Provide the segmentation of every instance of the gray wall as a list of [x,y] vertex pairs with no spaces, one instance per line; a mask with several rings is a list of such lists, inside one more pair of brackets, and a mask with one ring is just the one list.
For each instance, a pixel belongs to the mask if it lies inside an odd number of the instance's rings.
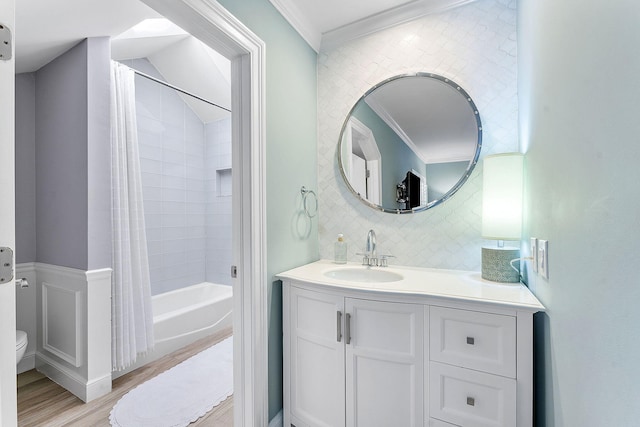
[[15,172],[16,186],[15,204],[16,208],[16,263],[36,262],[36,219],[35,134],[35,73],[16,74],[15,103],[16,112],[15,157],[16,168]]
[[520,0],[518,4],[518,22],[520,141],[525,152],[525,192],[526,196],[524,248],[530,235],[549,240],[549,281],[528,271],[529,285],[547,308],[547,312],[536,317],[536,426],[563,427],[636,426],[640,417],[639,356],[640,352],[640,323],[638,267],[640,263],[640,190],[638,100],[640,96],[640,56],[636,53],[640,42],[640,2],[627,0],[605,2],[593,0]]
[[37,261],[50,264],[86,270],[111,266],[110,208],[109,87],[109,38],[97,38],[83,41],[36,72],[36,205]]
[[88,132],[87,113],[87,41],[79,44],[40,69],[36,73],[36,167],[37,257],[39,262],[85,270],[88,265],[87,236],[88,225],[87,172],[87,136]]
[[87,39],[87,118],[87,144],[88,148],[87,157],[88,228],[87,232],[88,270],[111,267],[111,244],[112,240],[111,229],[111,176],[110,113],[110,40],[106,37],[95,37]]

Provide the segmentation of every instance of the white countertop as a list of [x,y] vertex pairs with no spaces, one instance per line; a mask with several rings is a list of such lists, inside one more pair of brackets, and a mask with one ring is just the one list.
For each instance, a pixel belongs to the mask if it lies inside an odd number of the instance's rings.
[[[408,294],[437,297],[462,301],[486,302],[531,311],[545,311],[544,307],[527,287],[519,283],[511,283],[505,284],[488,281],[481,278],[480,272],[473,272],[398,266],[380,267],[361,267],[359,263],[337,264],[328,260],[322,260],[283,272],[276,276],[280,279],[287,279],[304,283],[317,284],[333,287],[384,293],[401,294]],[[390,282],[367,283],[341,280],[325,276],[326,272],[338,269],[356,267],[378,269],[396,273],[404,276],[401,280]]]

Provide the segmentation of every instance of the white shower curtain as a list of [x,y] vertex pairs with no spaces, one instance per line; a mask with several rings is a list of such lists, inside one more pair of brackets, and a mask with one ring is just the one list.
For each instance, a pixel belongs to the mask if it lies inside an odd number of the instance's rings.
[[138,355],[142,355],[153,348],[153,316],[152,312],[149,267],[143,205],[143,200],[136,120],[134,74],[133,70],[116,62],[111,63],[111,134],[112,156],[113,261],[112,300],[112,365],[115,370],[122,370],[135,362]]

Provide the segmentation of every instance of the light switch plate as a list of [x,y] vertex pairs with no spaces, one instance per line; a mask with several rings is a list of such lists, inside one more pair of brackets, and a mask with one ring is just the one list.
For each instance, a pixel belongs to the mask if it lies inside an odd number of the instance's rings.
[[538,268],[539,272],[545,279],[549,278],[548,253],[548,240],[538,240]]
[[531,263],[532,268],[533,272],[538,272],[538,239],[534,237],[530,237],[530,254],[532,258]]

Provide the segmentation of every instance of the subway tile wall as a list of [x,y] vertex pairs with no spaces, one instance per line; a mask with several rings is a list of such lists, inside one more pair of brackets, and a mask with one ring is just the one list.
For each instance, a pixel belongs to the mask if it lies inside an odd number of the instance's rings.
[[208,202],[206,208],[207,219],[206,228],[206,280],[210,282],[231,285],[230,268],[232,262],[231,243],[232,234],[231,171],[231,118],[211,122],[205,126],[206,163],[211,166],[206,169],[207,198]]
[[[223,163],[218,153],[230,152],[230,120],[204,124],[174,90],[136,75],[136,102],[145,212],[152,293],[154,295],[206,281],[230,284],[228,275],[231,253],[230,237],[231,197],[217,197],[216,167],[215,162]],[[158,78],[162,78],[150,62],[145,59],[121,61],[131,67]],[[225,268],[217,266],[219,260],[228,264]],[[227,217],[215,213],[228,211]],[[227,277],[222,277],[221,270],[226,271]],[[221,221],[224,226],[219,226],[217,221]],[[223,237],[216,236],[219,231]]]

